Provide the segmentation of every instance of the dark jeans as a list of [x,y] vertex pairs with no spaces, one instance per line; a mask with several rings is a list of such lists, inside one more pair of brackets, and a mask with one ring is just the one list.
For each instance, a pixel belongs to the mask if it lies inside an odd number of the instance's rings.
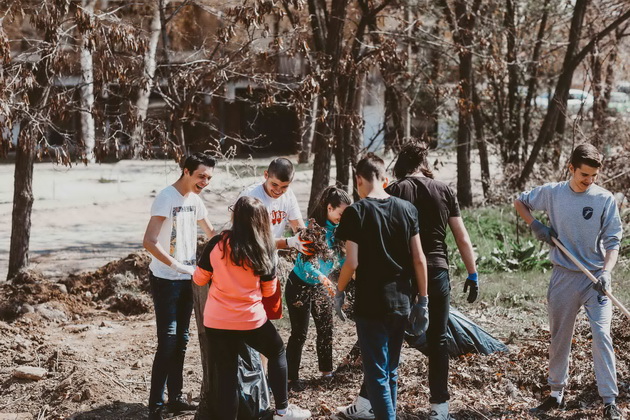
[[366,384],[369,398],[377,420],[396,420],[397,388],[398,368],[407,320],[407,316],[395,315],[390,315],[383,319],[369,319],[357,316],[355,320],[357,332],[363,360],[364,380]]
[[217,392],[218,404],[218,418],[222,420],[232,420],[237,418],[239,401],[238,392],[238,352],[241,345],[245,343],[268,358],[268,379],[274,398],[276,410],[288,407],[287,373],[286,354],[284,344],[273,324],[268,320],[263,326],[253,330],[229,330],[206,328],[206,334],[211,356],[210,363],[213,364],[220,382]]
[[149,276],[156,317],[157,334],[158,342],[157,350],[153,362],[149,400],[149,407],[164,404],[164,389],[168,387],[169,400],[173,401],[181,395],[183,384],[183,368],[186,349],[189,341],[189,327],[193,306],[192,289],[191,280],[170,280],[156,277],[152,273]]
[[[430,403],[440,404],[449,400],[450,396],[448,389],[449,361],[447,325],[450,312],[450,294],[451,288],[448,270],[440,268],[429,268],[428,273],[429,317],[429,326],[426,333],[429,355],[429,373]],[[366,385],[364,380],[359,395],[369,399]]]
[[333,323],[333,308],[332,299],[324,285],[309,286],[303,282],[292,272],[287,281],[285,292],[285,296],[291,324],[291,333],[287,346],[288,379],[293,381],[298,379],[303,347],[307,337],[310,315],[312,314],[317,333],[316,343],[319,371],[324,372],[331,372],[333,368],[332,353]]
[[429,326],[426,333],[429,356],[429,373],[430,403],[438,404],[448,401],[450,397],[448,390],[449,360],[447,327],[450,310],[450,280],[448,270],[439,268],[429,268],[428,272],[429,320]]

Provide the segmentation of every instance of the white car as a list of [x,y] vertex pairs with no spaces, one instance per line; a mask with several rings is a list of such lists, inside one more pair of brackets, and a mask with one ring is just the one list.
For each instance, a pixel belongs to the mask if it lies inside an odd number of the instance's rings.
[[[594,100],[592,95],[584,91],[577,89],[570,89],[567,102],[567,114],[577,114],[581,108],[583,113],[589,112],[592,108]],[[549,104],[550,99],[549,94],[543,94],[534,98],[534,104],[541,109],[547,109]]]

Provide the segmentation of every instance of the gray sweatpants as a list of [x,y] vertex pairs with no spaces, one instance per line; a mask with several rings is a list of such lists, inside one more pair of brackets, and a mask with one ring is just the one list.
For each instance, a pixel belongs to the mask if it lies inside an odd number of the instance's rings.
[[[583,305],[590,324],[592,335],[592,350],[594,362],[594,367],[599,395],[603,398],[605,403],[612,402],[618,394],[615,361],[615,357],[610,333],[612,313],[612,304],[607,297],[598,297],[598,293],[592,288],[592,282],[581,272],[571,271],[559,266],[554,266],[547,295],[551,338],[551,344],[549,354],[549,375],[548,382],[552,390],[558,391],[567,386],[569,371],[569,358],[576,317]],[[596,276],[600,273],[592,273]]]

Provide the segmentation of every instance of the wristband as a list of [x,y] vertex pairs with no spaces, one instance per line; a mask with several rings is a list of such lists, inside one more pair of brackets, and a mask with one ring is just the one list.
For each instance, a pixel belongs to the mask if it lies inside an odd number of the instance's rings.
[[289,248],[288,239],[289,238],[285,238],[285,248]]

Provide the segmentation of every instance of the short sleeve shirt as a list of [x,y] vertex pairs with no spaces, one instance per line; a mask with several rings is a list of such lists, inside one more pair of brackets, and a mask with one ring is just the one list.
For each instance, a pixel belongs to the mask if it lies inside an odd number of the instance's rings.
[[442,182],[426,177],[416,177],[412,176],[403,178],[387,187],[386,190],[389,194],[411,202],[418,211],[420,235],[423,251],[427,259],[428,267],[448,269],[448,249],[445,241],[449,217],[457,217],[461,216],[459,205],[454,191],[447,185]]
[[[190,193],[186,196],[182,196],[175,187],[171,185],[160,192],[155,199],[151,208],[151,216],[160,216],[166,218],[158,235],[158,242],[169,255],[182,264],[192,266],[196,265],[197,229],[197,222],[206,217],[207,211],[200,197],[196,194]],[[149,267],[154,276],[171,280],[190,280],[190,275],[179,273],[152,256],[152,260]]]
[[348,240],[358,244],[358,266],[356,272],[356,289],[355,312],[357,316],[375,319],[391,314],[409,315],[414,275],[410,244],[410,239],[419,232],[417,211],[411,203],[395,197],[390,197],[385,199],[365,198],[349,206],[344,212],[336,232],[337,239]]
[[296,198],[293,192],[290,188],[282,195],[276,199],[269,196],[265,191],[262,183],[251,186],[245,189],[239,196],[248,196],[257,198],[262,201],[269,213],[271,225],[272,234],[274,238],[283,238],[286,227],[288,221],[302,219],[302,215]]

